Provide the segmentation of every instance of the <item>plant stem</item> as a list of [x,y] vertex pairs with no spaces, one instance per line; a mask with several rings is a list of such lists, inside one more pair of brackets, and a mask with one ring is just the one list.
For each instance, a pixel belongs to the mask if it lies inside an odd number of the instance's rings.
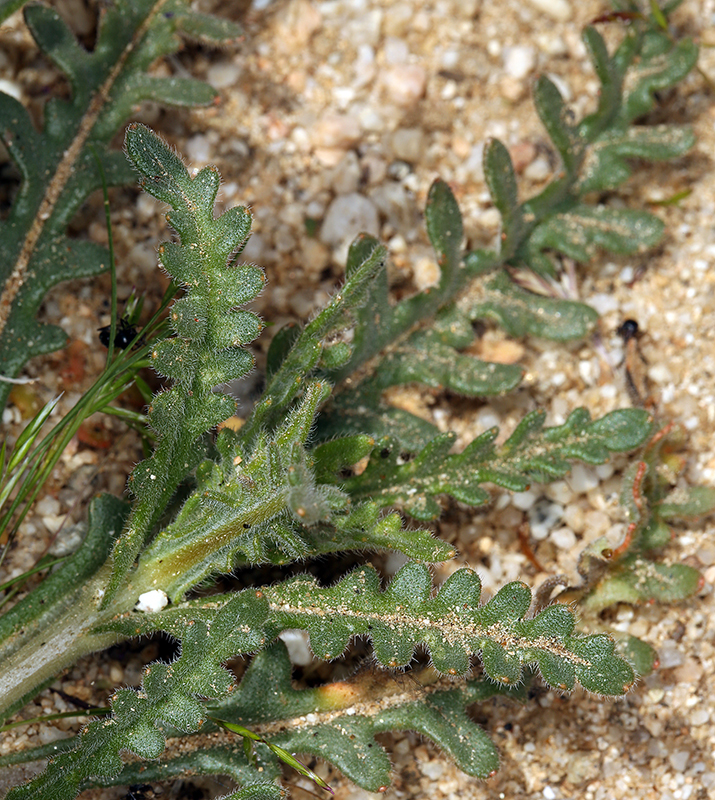
[[0,672],[0,717],[6,716],[32,696],[39,686],[46,685],[65,668],[73,664],[81,657],[115,644],[118,638],[116,633],[92,634],[92,628],[115,615],[130,610],[136,601],[126,593],[117,596],[109,609],[99,612],[98,605],[110,573],[110,566],[106,564],[88,581],[78,586],[49,607],[41,617],[0,643],[0,661],[3,666]]

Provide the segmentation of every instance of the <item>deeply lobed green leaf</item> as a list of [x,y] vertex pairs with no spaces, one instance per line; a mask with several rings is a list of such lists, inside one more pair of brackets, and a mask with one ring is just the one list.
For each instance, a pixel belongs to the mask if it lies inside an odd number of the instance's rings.
[[409,563],[400,570],[384,592],[380,592],[378,573],[368,566],[355,571],[330,588],[320,588],[314,579],[303,575],[263,591],[271,610],[269,624],[274,631],[290,628],[307,629],[314,654],[326,660],[341,656],[352,636],[363,635],[371,638],[377,661],[388,667],[407,666],[418,643],[428,647],[436,670],[458,676],[468,672],[471,654],[479,653],[489,678],[509,686],[519,682],[524,664],[537,663],[545,680],[557,688],[572,689],[577,679],[592,692],[617,695],[625,693],[636,680],[630,667],[613,654],[613,641],[602,635],[584,637],[573,633],[574,617],[565,606],[548,608],[533,619],[526,619],[532,596],[525,584],[518,582],[503,587],[486,605],[480,606],[481,583],[476,573],[465,569],[454,573],[433,598],[429,573],[424,565]]
[[612,453],[632,450],[644,442],[650,433],[649,415],[641,410],[617,410],[593,422],[585,409],[576,409],[562,426],[543,428],[545,414],[535,411],[525,417],[502,446],[495,445],[498,429],[489,430],[477,437],[460,453],[450,453],[456,437],[452,433],[438,435],[413,457],[406,457],[404,448],[396,440],[386,437],[376,442],[367,467],[359,475],[340,479],[340,486],[354,499],[370,498],[374,502],[387,506],[399,506],[419,520],[434,519],[441,511],[435,497],[443,493],[472,506],[484,505],[491,497],[481,485],[491,483],[516,491],[524,491],[532,480],[561,478],[569,472],[571,459],[593,464],[604,463]]
[[126,153],[142,177],[143,188],[172,207],[167,219],[181,236],[181,243],[160,245],[159,252],[164,268],[183,285],[187,296],[169,316],[175,336],[157,343],[150,356],[156,369],[175,381],[173,388],[157,395],[149,411],[149,421],[159,437],[154,454],[136,468],[129,482],[137,500],[126,530],[114,548],[114,573],[104,603],[111,601],[180,482],[196,467],[202,455],[197,443],[202,435],[233,414],[237,405],[232,398],[213,392],[217,385],[246,374],[253,366],[253,357],[241,348],[259,334],[262,325],[254,314],[236,309],[236,304],[253,298],[264,285],[263,271],[248,265],[235,266],[235,259],[247,241],[251,219],[247,209],[235,208],[214,219],[213,212],[220,179],[215,167],[206,167],[193,177],[168,145],[145,126],[131,125],[126,134]]
[[[0,375],[15,377],[29,358],[61,348],[67,337],[58,327],[39,323],[35,317],[46,292],[60,281],[95,275],[109,268],[108,250],[94,243],[69,237],[65,230],[80,207],[103,184],[98,160],[109,186],[133,183],[133,174],[122,155],[106,150],[119,127],[144,99],[175,105],[208,105],[217,99],[212,87],[191,79],[159,78],[145,74],[155,59],[175,52],[182,42],[178,34],[196,24],[208,25],[208,17],[196,14],[183,0],[172,0],[167,9],[159,0],[135,0],[124,3],[113,3],[103,8],[93,50],[85,49],[54,8],[34,3],[25,8],[25,21],[39,47],[66,77],[72,92],[68,99],[51,98],[44,107],[44,128],[38,132],[25,108],[11,96],[0,92],[0,138],[22,175],[22,184],[6,219],[0,221],[0,282],[4,286],[0,304]],[[222,41],[239,36],[241,31],[230,22],[215,23],[213,28]],[[0,408],[5,404],[10,384],[0,381]]]

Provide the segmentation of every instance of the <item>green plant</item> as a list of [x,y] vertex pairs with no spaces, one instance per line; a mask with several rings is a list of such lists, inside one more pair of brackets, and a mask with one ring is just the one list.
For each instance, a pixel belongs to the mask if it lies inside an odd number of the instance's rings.
[[[693,142],[689,130],[632,125],[650,108],[653,91],[672,85],[691,69],[696,49],[648,25],[629,30],[613,56],[592,27],[584,35],[602,86],[598,110],[578,123],[571,119],[554,85],[544,78],[535,87],[538,111],[563,160],[563,171],[539,196],[519,205],[513,168],[503,144],[493,140],[485,150],[485,175],[504,224],[500,250],[462,252],[462,216],[446,183],[435,181],[428,199],[425,223],[441,269],[438,286],[391,305],[388,298],[385,248],[365,234],[352,243],[344,286],[308,325],[278,332],[268,354],[266,388],[241,429],[211,432],[235,411],[235,402],[213,388],[252,369],[252,359],[244,347],[261,332],[261,321],[243,307],[262,289],[262,271],[238,262],[251,228],[248,210],[237,207],[214,219],[218,172],[209,166],[192,178],[179,157],[149,129],[133,124],[126,133],[126,150],[145,190],[172,208],[166,217],[181,239],[160,246],[160,260],[183,293],[169,311],[168,330],[149,331],[143,355],[172,385],[152,399],[148,415],[157,446],[131,477],[132,505],[106,494],[92,501],[87,537],[77,552],[0,619],[0,708],[7,717],[80,656],[134,636],[163,631],[182,643],[177,660],[147,666],[140,689],[116,690],[110,715],[91,722],[77,738],[22,754],[14,760],[53,756],[44,773],[7,797],[72,798],[85,787],[150,781],[186,772],[230,775],[241,787],[231,798],[282,797],[277,768],[288,752],[309,753],[331,761],[358,784],[375,792],[389,783],[389,758],[373,737],[382,731],[409,728],[430,737],[472,775],[486,777],[498,767],[496,747],[466,713],[467,706],[496,694],[520,697],[534,673],[558,690],[571,690],[577,682],[598,695],[623,695],[636,681],[632,663],[616,654],[611,636],[578,632],[571,608],[555,603],[531,615],[532,594],[522,582],[509,583],[482,605],[480,579],[469,569],[458,570],[434,593],[428,565],[454,557],[454,549],[425,530],[406,528],[400,511],[421,522],[436,518],[444,494],[475,507],[490,501],[485,483],[516,490],[567,474],[573,459],[596,464],[645,444],[654,432],[652,416],[639,409],[619,410],[595,421],[581,408],[558,427],[544,427],[544,413],[529,413],[503,443],[493,428],[454,454],[455,437],[387,403],[384,389],[406,382],[445,388],[470,396],[505,393],[520,382],[521,368],[482,363],[463,352],[473,340],[472,321],[494,318],[511,333],[573,338],[590,332],[596,314],[584,304],[532,294],[513,280],[513,270],[526,266],[546,282],[556,277],[553,251],[584,261],[597,247],[625,253],[653,244],[662,232],[659,220],[646,212],[588,205],[589,192],[613,188],[629,176],[628,157],[662,159],[682,154]],[[290,683],[290,662],[278,634],[295,627],[307,631],[315,655],[329,661],[342,655],[353,636],[369,637],[376,661],[387,668],[409,668],[419,646],[429,651],[430,667],[413,669],[417,687],[394,687],[387,678],[360,673],[353,680],[300,691]],[[327,588],[304,574],[269,586],[191,597],[191,591],[240,566],[283,564],[350,550],[397,550],[409,560],[384,589],[374,566],[360,566]],[[641,553],[663,542],[655,532],[662,520],[681,513],[666,500],[655,463],[662,451],[652,444],[625,483],[635,504],[633,529],[618,564],[618,578],[636,573]],[[584,590],[586,608],[593,599],[617,575],[607,566]],[[240,684],[223,665],[232,657],[254,655]],[[673,575],[682,597],[695,589],[691,571]],[[651,514],[642,502],[644,475],[650,469]],[[163,518],[177,493],[183,499],[168,521]],[[699,514],[713,506],[710,496],[697,500]],[[20,448],[14,467],[30,454]]]
[[[0,279],[4,288],[0,301],[0,376],[13,379],[31,357],[62,348],[67,336],[57,327],[38,323],[35,317],[46,291],[63,280],[96,275],[109,268],[109,255],[106,249],[88,240],[68,237],[66,229],[81,206],[105,182],[111,186],[133,184],[134,175],[122,153],[108,147],[120,127],[141,103],[149,100],[178,106],[209,105],[217,100],[217,93],[206,84],[186,77],[159,77],[148,72],[157,59],[175,52],[186,37],[217,45],[238,38],[242,33],[235,24],[195,12],[185,0],[135,0],[102,5],[95,46],[91,52],[83,48],[57,11],[37,3],[25,7],[25,21],[37,45],[67,79],[72,93],[69,100],[54,98],[45,103],[43,131],[37,132],[28,111],[12,96],[0,92],[0,138],[23,178],[8,217],[0,222]],[[24,3],[10,1],[0,5],[0,19]],[[11,384],[0,380],[0,407],[5,405]]]
[[[195,12],[182,0],[139,0],[102,7],[95,45],[91,53],[82,47],[56,10],[34,3],[25,7],[25,21],[38,46],[66,77],[72,92],[70,100],[52,98],[45,106],[43,131],[36,131],[28,111],[12,96],[0,92],[0,138],[21,175],[21,185],[6,219],[0,221],[0,279],[3,289],[0,299],[0,407],[4,407],[15,377],[30,357],[62,348],[68,338],[60,328],[37,322],[36,315],[46,291],[63,280],[96,275],[114,266],[113,252],[87,239],[71,237],[65,231],[82,205],[98,189],[135,183],[135,175],[122,152],[109,146],[121,125],[145,100],[181,106],[208,105],[217,101],[219,95],[207,84],[185,77],[159,77],[148,72],[158,58],[175,53],[186,37],[214,45],[236,40],[242,32],[235,24]],[[140,347],[112,361],[114,334],[105,372],[72,412],[30,453],[30,448],[53,404],[40,412],[3,468],[4,487],[0,493],[0,532],[10,528],[10,539],[66,446],[84,420],[94,412],[111,409],[111,404],[135,379],[137,373],[146,363],[147,347]],[[0,20],[23,5],[21,1],[0,4]],[[154,333],[163,309],[159,309],[145,331],[145,339]],[[130,424],[144,421],[117,409]],[[116,292],[112,298],[112,318],[116,318]],[[175,288],[165,296],[168,304]]]

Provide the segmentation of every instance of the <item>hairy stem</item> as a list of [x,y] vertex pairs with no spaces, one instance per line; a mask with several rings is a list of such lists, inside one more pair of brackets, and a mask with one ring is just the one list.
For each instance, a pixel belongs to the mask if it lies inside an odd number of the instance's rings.
[[129,611],[136,601],[127,594],[119,595],[110,608],[100,612],[98,606],[110,573],[109,565],[104,565],[92,579],[59,598],[44,611],[42,616],[16,634],[8,636],[0,645],[0,662],[4,666],[0,672],[0,717],[6,716],[25,702],[41,686],[46,685],[59,673],[82,657],[115,644],[121,637],[114,633],[92,634],[92,629],[98,624],[106,621],[116,614]]

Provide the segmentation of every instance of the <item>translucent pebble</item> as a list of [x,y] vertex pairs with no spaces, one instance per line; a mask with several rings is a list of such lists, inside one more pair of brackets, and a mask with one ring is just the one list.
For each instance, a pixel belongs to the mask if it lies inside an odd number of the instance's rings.
[[239,66],[229,61],[223,61],[209,67],[207,74],[208,82],[216,89],[220,89],[228,87],[234,84],[238,79],[240,72]]
[[581,533],[585,527],[584,511],[580,506],[574,503],[572,503],[565,507],[563,518],[564,523],[573,531],[577,533]]
[[419,128],[400,128],[393,133],[391,141],[392,150],[395,157],[404,161],[412,163],[418,161],[423,154],[425,144],[423,131]]
[[521,45],[512,47],[505,47],[503,51],[504,66],[507,74],[511,77],[517,80],[521,80],[528,76],[534,68],[536,63],[536,52],[534,47]]
[[419,64],[401,64],[392,66],[383,73],[382,80],[388,94],[392,101],[403,107],[413,106],[425,93],[427,78],[426,70]]
[[364,231],[373,235],[379,235],[379,228],[378,211],[373,202],[359,193],[349,193],[335,198],[327,210],[320,234],[321,241],[329,245],[339,245],[348,237],[353,238],[357,232]]
[[536,501],[536,494],[529,490],[522,492],[514,492],[512,495],[512,504],[517,508],[523,511],[530,509]]
[[352,115],[342,114],[326,114],[317,121],[310,131],[310,136],[312,144],[317,147],[330,148],[348,149],[358,142],[362,135],[360,120]]
[[679,666],[683,663],[684,658],[682,653],[676,642],[669,640],[665,640],[659,649],[660,669],[667,669]]
[[552,169],[547,159],[542,157],[538,157],[527,166],[524,171],[524,176],[528,179],[537,182],[547,179],[552,174]]
[[551,532],[549,539],[557,547],[562,550],[567,551],[576,545],[576,536],[568,527],[561,527]]
[[685,750],[681,750],[670,754],[668,758],[671,765],[676,772],[682,773],[685,769],[690,756],[689,752]]
[[556,481],[545,488],[545,494],[552,500],[564,506],[565,506],[573,499],[574,495],[572,487],[566,481],[560,480],[562,481]]
[[592,469],[580,464],[574,465],[570,476],[569,481],[574,492],[578,494],[585,493],[599,485],[599,478]]
[[707,709],[703,708],[699,708],[692,712],[689,719],[689,723],[693,726],[698,726],[706,724],[710,718],[710,713]]
[[568,0],[529,0],[529,3],[538,10],[555,20],[563,22],[571,19],[572,13],[572,8]]

